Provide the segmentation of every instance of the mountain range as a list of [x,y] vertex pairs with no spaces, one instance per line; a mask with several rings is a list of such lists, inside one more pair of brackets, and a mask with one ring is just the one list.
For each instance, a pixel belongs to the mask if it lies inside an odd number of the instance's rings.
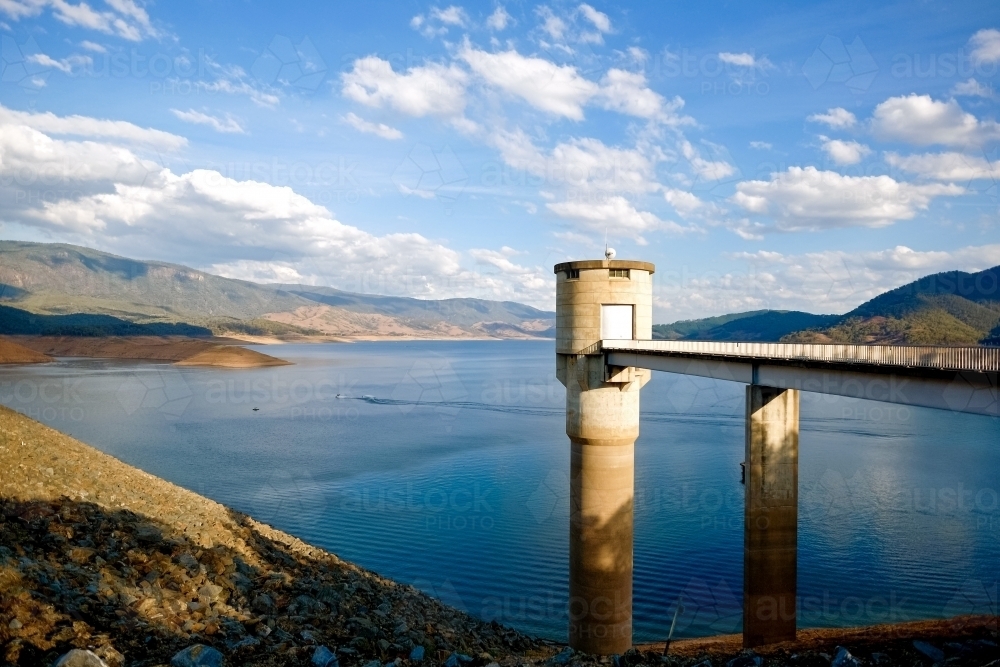
[[[0,334],[97,335],[225,335],[295,337],[474,337],[517,338],[554,336],[555,314],[515,302],[465,298],[434,300],[364,294],[302,284],[262,284],[226,278],[171,263],[134,260],[74,245],[0,241]],[[676,340],[762,341],[880,344],[1000,345],[1000,270],[999,266],[976,273],[953,271],[930,275],[887,292],[842,315],[819,315],[798,311],[760,310],[653,326],[654,338]]]
[[497,337],[501,338],[554,337],[555,314],[518,303],[466,298],[437,300],[359,294],[305,285],[264,285],[226,278],[174,264],[134,260],[74,245],[0,241],[0,333],[17,334],[31,333],[101,335],[171,334],[202,335],[307,336]]

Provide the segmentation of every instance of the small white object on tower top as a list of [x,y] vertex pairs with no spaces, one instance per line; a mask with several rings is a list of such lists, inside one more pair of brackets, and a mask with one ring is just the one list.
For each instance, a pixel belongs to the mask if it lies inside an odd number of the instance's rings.
[[614,258],[616,254],[616,253],[615,249],[608,247],[607,249],[606,247],[605,255],[606,259],[610,260]]

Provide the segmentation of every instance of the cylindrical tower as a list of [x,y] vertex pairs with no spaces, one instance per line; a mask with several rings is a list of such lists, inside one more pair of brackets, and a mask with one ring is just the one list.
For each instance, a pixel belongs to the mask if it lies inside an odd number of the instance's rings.
[[651,339],[652,329],[652,263],[608,259],[569,262],[556,265],[557,283],[556,363],[558,379],[567,387],[566,430],[571,442],[571,488],[569,642],[574,649],[595,654],[621,654],[632,646],[632,607],[634,444],[639,432],[639,390],[651,376],[649,370],[607,367],[598,342],[608,339]]

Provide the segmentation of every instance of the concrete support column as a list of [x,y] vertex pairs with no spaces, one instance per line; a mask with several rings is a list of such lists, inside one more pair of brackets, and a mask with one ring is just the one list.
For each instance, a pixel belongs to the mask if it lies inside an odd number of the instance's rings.
[[569,361],[573,374],[590,375],[597,383],[573,382],[567,386],[567,430],[571,443],[571,476],[569,642],[574,649],[593,654],[622,654],[632,646],[633,506],[634,490],[634,443],[639,431],[639,382],[623,385],[609,385],[600,381],[599,375],[604,373],[604,358],[580,356]]
[[744,615],[743,638],[744,648],[796,639],[797,521],[798,483],[799,397],[798,390],[749,385],[746,396],[746,450],[744,568]]

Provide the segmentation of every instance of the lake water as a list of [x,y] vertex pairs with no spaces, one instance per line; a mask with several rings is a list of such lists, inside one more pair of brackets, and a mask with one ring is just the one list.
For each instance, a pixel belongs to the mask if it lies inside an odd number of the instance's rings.
[[[564,430],[564,390],[554,376],[554,343],[533,341],[421,342],[287,345],[259,349],[294,362],[295,366],[232,371],[113,360],[65,359],[49,365],[0,369],[0,402],[158,476],[220,501],[395,580],[410,583],[469,613],[555,639],[565,638],[567,589],[569,446]],[[1000,419],[803,393],[801,408],[799,557],[800,626],[845,626],[969,613],[995,613],[1000,543]],[[744,444],[744,385],[660,373],[643,389],[641,435],[636,445],[635,563],[635,639],[663,639],[681,595],[680,637],[739,631],[741,625],[743,488],[738,479]]]

